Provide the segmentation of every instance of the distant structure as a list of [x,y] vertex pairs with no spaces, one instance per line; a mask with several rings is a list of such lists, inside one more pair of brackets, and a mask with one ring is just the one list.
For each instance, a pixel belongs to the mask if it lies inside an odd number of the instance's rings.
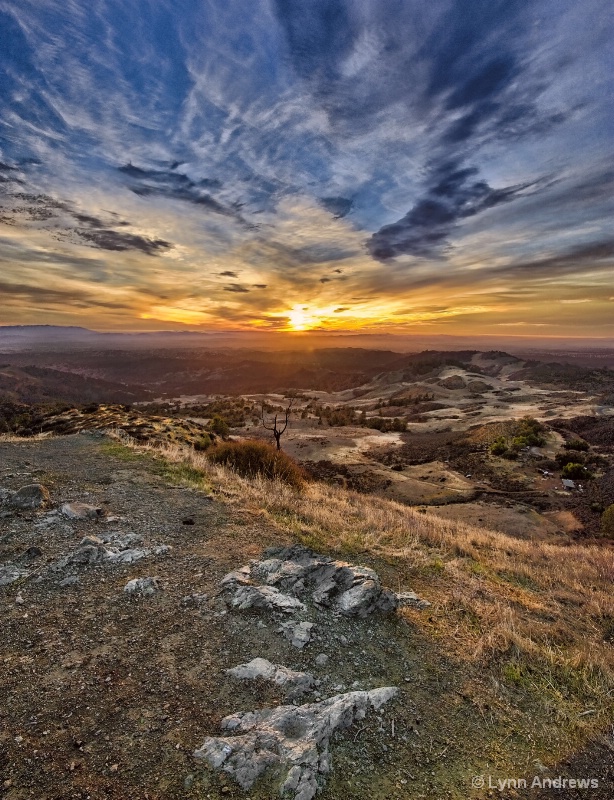
[[562,483],[564,488],[568,490],[572,490],[576,489],[576,484],[573,480],[567,479],[562,479]]

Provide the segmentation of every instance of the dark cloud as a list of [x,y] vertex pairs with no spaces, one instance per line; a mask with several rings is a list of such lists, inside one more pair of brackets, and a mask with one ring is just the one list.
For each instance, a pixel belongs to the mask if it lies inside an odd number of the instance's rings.
[[119,220],[115,214],[109,214],[110,220],[106,221],[99,217],[80,212],[69,202],[56,199],[45,194],[38,194],[23,192],[14,192],[7,195],[7,201],[11,202],[5,222],[36,222],[56,220],[53,229],[57,236],[59,230],[66,234],[72,234],[87,242],[91,246],[104,250],[117,251],[137,250],[149,255],[156,255],[174,245],[164,239],[153,239],[115,229],[129,227],[129,223]]
[[331,279],[326,277],[323,277],[319,279],[319,282],[323,284],[330,282],[331,282]]
[[243,221],[236,207],[227,207],[212,197],[208,190],[220,189],[222,185],[220,181],[213,179],[202,179],[198,181],[194,181],[185,174],[173,170],[180,165],[175,161],[168,170],[145,169],[128,164],[118,168],[120,172],[129,177],[132,181],[129,185],[130,190],[141,197],[155,196],[192,203],[203,207],[215,213]]
[[91,230],[77,229],[79,236],[98,248],[106,250],[115,251],[138,250],[150,256],[156,255],[174,246],[169,242],[162,239],[152,239],[138,235],[115,231],[111,229],[97,229]]
[[474,168],[461,168],[456,161],[442,164],[434,173],[432,185],[403,218],[394,223],[383,227],[373,235],[366,246],[373,257],[383,261],[405,254],[423,257],[433,257],[439,255],[448,242],[448,238],[458,221],[522,196],[537,183],[523,184],[495,189],[482,180],[475,180],[478,170]]
[[353,203],[353,200],[342,197],[326,197],[320,199],[320,204],[336,218],[341,218],[346,216],[351,211]]
[[234,284],[232,285],[223,287],[225,291],[235,293],[248,293],[250,290],[243,286],[238,284]]
[[540,258],[535,258],[509,263],[503,267],[491,270],[493,274],[502,272],[511,278],[526,279],[555,279],[560,276],[585,272],[591,270],[609,267],[614,268],[614,238],[608,238],[573,247],[556,255]]
[[254,284],[253,287],[259,289],[265,289],[267,288],[267,284]]
[[219,276],[230,277],[234,278],[238,277],[238,273],[233,271],[228,270],[218,273]]
[[84,307],[97,307],[118,310],[130,309],[130,306],[120,302],[112,302],[100,300],[97,295],[72,289],[68,290],[58,290],[43,286],[35,286],[27,284],[17,284],[4,281],[0,281],[0,292],[6,299],[13,298],[18,301],[25,301],[38,303],[42,305],[52,305],[57,304],[67,308],[73,305]]
[[341,307],[334,309],[334,313],[340,313],[349,310],[350,307]]

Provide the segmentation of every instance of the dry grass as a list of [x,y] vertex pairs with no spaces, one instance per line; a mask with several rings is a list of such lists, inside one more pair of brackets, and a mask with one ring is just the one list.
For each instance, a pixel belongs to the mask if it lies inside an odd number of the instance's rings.
[[159,447],[136,445],[122,436],[120,440],[142,452],[149,452],[171,464],[183,464],[226,503],[266,515],[296,539],[316,549],[375,560],[434,604],[429,613],[406,611],[407,618],[427,635],[436,638],[444,651],[456,659],[490,668],[507,684],[535,692],[573,713],[589,703],[599,709],[596,720],[610,711],[614,692],[614,647],[605,637],[614,620],[614,548],[607,546],[532,542],[422,513],[398,503],[320,483],[309,483],[298,491],[278,481],[242,477],[220,465],[211,464],[206,455],[178,445]]

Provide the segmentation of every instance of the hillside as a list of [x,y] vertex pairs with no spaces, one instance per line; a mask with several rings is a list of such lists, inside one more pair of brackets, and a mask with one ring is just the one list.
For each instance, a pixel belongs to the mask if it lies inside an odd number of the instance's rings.
[[[613,761],[606,734],[612,719],[614,663],[612,643],[614,552],[606,546],[529,542],[438,518],[398,504],[314,482],[300,492],[261,480],[248,480],[209,464],[204,456],[177,444],[156,449],[93,432],[62,437],[1,440],[0,575],[4,633],[0,646],[2,694],[9,700],[0,711],[0,768],[6,800],[30,797],[151,798],[272,798],[286,779],[286,797],[297,797],[315,781],[324,800],[489,797],[493,791],[472,784],[472,776],[595,778],[592,798],[611,799]],[[381,601],[379,580],[396,593],[418,593],[404,608],[357,615],[313,604],[288,575],[275,585],[295,597],[292,613],[267,606],[254,575],[258,569],[271,576],[275,561],[261,562],[265,549],[293,545],[375,571],[352,573],[366,603]],[[276,736],[280,752],[247,791],[238,785],[231,753],[249,745],[251,734],[222,733],[222,718],[248,710],[257,725],[261,708],[283,708],[285,723],[257,736]],[[257,657],[276,665],[275,681],[239,679],[226,672]],[[20,508],[12,492],[35,481],[49,489],[41,508]],[[585,797],[583,790],[508,792],[510,797]],[[320,767],[315,774],[294,748],[309,743]],[[218,746],[226,772],[199,756]],[[252,561],[252,581],[241,572],[223,587],[222,578]],[[377,712],[369,692],[391,686]],[[133,595],[124,590],[136,578],[154,578]],[[302,723],[308,720],[319,732],[314,740]]]

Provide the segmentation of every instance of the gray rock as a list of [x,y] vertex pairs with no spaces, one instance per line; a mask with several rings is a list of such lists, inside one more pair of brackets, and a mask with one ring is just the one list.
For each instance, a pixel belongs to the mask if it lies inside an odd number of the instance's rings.
[[297,599],[281,592],[276,587],[262,586],[252,586],[238,585],[230,598],[230,605],[237,610],[258,609],[270,611],[281,611],[285,613],[291,613],[301,610],[305,610],[304,604]]
[[315,662],[317,666],[325,666],[328,664],[329,658],[325,653],[321,653],[315,658]]
[[408,607],[412,607],[420,609],[424,609],[430,607],[431,603],[427,600],[421,598],[414,592],[403,592],[396,595],[399,608]]
[[259,678],[272,683],[283,689],[287,700],[296,699],[313,688],[315,678],[309,673],[292,670],[282,665],[275,665],[263,658],[256,658],[245,664],[241,664],[231,669],[226,670],[227,674],[239,680],[255,680]]
[[[367,567],[356,566],[320,555],[300,546],[267,551],[263,560],[255,561],[227,575],[221,583],[223,589],[231,598],[231,605],[236,608],[270,607],[269,603],[257,594],[270,598],[272,592],[280,593],[287,598],[299,598],[303,601],[310,601],[320,608],[332,608],[346,615],[364,617],[373,612],[387,613],[396,610],[398,603],[394,593],[382,587],[377,573]],[[291,611],[298,609],[286,601],[284,610]]]
[[294,800],[312,800],[319,788],[318,779],[330,770],[329,743],[334,732],[348,727],[356,720],[364,719],[369,710],[378,710],[398,693],[396,687],[383,687],[369,691],[359,691],[338,695],[319,703],[263,709],[251,712],[242,712],[225,717],[222,721],[222,729],[232,735],[220,737],[208,737],[200,748],[194,752],[194,758],[206,760],[213,769],[222,770],[231,775],[244,790],[250,789],[256,780],[271,768],[282,775],[281,792],[294,792]]
[[80,581],[79,577],[75,575],[72,575],[65,578],[58,583],[58,586],[63,587],[74,585],[79,583]]
[[12,564],[6,564],[4,565],[0,565],[0,586],[8,585],[28,575],[28,571],[22,568]]
[[46,506],[50,501],[50,496],[48,490],[42,484],[31,484],[22,487],[8,498],[6,502],[8,507],[17,510],[34,510]]
[[292,622],[288,622],[281,625],[280,630],[283,634],[291,643],[296,648],[301,649],[311,641],[312,633],[315,626],[312,622],[302,622],[296,623]]
[[82,520],[97,519],[102,517],[104,513],[102,508],[79,502],[74,502],[70,503],[66,503],[62,505],[60,511],[66,517],[73,520]]
[[136,578],[131,580],[125,585],[124,590],[127,594],[135,595],[150,596],[155,594],[162,589],[161,588],[157,577],[147,577],[143,578]]
[[86,544],[80,546],[74,551],[63,557],[53,565],[53,569],[64,569],[70,566],[90,566],[100,564],[106,560],[110,554],[108,550],[102,545],[94,544]]

